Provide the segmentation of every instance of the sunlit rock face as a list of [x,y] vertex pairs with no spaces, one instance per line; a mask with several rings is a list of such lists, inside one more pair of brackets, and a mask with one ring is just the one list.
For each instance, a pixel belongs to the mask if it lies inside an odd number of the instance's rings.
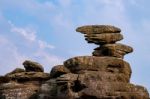
[[123,59],[126,54],[133,52],[133,48],[127,45],[116,42],[123,39],[123,35],[121,34],[121,30],[117,27],[109,25],[89,25],[85,26],[77,27],[76,31],[81,33],[85,35],[85,40],[89,43],[93,43],[99,46],[93,50],[92,56],[77,56],[64,61],[63,65],[58,65],[53,67],[50,74],[44,72],[43,66],[36,62],[33,62],[28,60],[23,63],[25,70],[18,68],[9,73],[4,76],[0,76],[0,99],[150,99],[148,91],[144,87],[137,85],[131,84],[130,81],[132,71],[129,63],[124,60]]

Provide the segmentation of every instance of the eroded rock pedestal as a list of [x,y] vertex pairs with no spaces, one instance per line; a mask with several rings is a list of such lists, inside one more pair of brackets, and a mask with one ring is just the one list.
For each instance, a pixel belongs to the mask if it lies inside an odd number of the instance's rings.
[[100,46],[95,49],[94,48],[93,56],[82,56],[76,57],[69,59],[64,62],[64,65],[59,65],[54,67],[50,73],[51,79],[44,84],[42,86],[39,95],[40,99],[93,99],[149,99],[149,95],[147,91],[144,87],[132,84],[130,82],[131,73],[132,73],[129,63],[123,60],[124,55],[125,55],[132,52],[133,51],[132,47],[123,44],[117,43],[116,42],[123,39],[123,35],[119,33],[122,31],[118,28],[113,26],[107,25],[93,25],[91,26],[85,26],[77,28],[76,32],[80,32],[84,34],[85,38],[88,42],[89,43],[94,43]]
[[132,71],[131,72],[130,64],[123,59],[125,55],[133,51],[132,47],[122,44],[115,42],[122,40],[123,36],[120,29],[116,27],[108,25],[93,25],[89,26],[83,26],[76,29],[77,32],[83,33],[88,43],[94,43],[99,46],[93,50],[92,56],[80,56],[69,59],[65,61],[63,65],[54,66],[49,74],[43,72],[44,70],[42,66],[38,63],[29,61],[25,61],[23,64],[26,70],[17,68],[12,72],[0,77],[0,99],[150,99],[148,92],[143,86],[135,85],[130,83],[130,79]]

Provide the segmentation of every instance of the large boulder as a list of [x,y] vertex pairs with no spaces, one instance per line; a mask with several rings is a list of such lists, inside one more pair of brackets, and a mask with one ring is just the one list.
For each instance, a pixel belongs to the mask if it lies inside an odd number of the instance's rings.
[[23,64],[25,68],[26,71],[29,72],[44,72],[44,69],[42,65],[36,62],[31,61],[29,60],[25,60],[27,61],[23,62]]
[[102,71],[116,73],[123,73],[129,77],[130,79],[131,73],[131,69],[129,63],[121,59],[113,57],[104,57],[88,56],[78,56],[80,57],[75,57],[67,60],[64,62],[64,66],[65,66],[73,73],[78,73],[85,70],[92,71]]
[[67,68],[63,65],[56,65],[58,66],[54,66],[51,71],[50,74],[51,79],[52,78],[56,78],[60,76],[61,75],[65,74],[70,73],[69,69]]

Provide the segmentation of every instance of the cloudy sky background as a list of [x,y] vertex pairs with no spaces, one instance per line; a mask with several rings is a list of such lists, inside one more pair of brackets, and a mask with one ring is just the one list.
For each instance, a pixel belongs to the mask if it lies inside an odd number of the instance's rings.
[[64,60],[75,56],[82,55],[91,55],[93,50],[96,46],[93,44],[87,44],[82,34],[75,32],[75,29],[79,26],[90,24],[108,24],[117,26],[121,28],[125,39],[121,42],[131,46],[134,48],[134,53],[125,56],[125,60],[130,63],[133,71],[131,82],[137,84],[144,85],[150,92],[150,81],[149,77],[150,65],[150,28],[150,12],[149,8],[150,1],[146,0],[0,0],[0,75],[4,74],[11,71],[17,67],[23,68],[22,63],[24,60],[29,59],[40,62],[44,67],[46,72],[50,72],[51,68],[55,65],[62,64]]

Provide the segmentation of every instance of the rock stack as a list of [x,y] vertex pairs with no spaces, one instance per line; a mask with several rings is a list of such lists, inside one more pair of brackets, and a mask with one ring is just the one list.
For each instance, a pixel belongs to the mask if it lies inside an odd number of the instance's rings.
[[50,75],[48,73],[44,73],[44,69],[43,69],[42,65],[39,64],[39,63],[27,60],[23,64],[25,68],[25,70],[20,68],[17,68],[11,72],[6,74],[5,76],[0,76],[0,99],[37,99],[33,97],[37,96],[36,95],[36,94],[40,88],[41,84],[47,80],[50,79]]
[[76,31],[85,34],[84,37],[85,35],[85,40],[87,40],[89,44],[90,43],[94,43],[100,46],[101,47],[98,47],[94,49],[95,51],[93,52],[93,56],[108,56],[112,57],[123,58],[123,56],[127,54],[132,52],[133,51],[132,47],[122,44],[118,43],[116,45],[116,42],[121,40],[123,39],[123,35],[121,33],[120,35],[121,29],[118,28],[113,26],[107,25],[92,25],[90,26],[85,26],[77,28]]
[[[77,32],[80,32],[84,34],[85,38],[88,42],[89,43],[94,43],[100,46],[95,49],[94,48],[93,56],[82,56],[71,58],[65,61],[63,65],[59,65],[54,67],[50,73],[51,79],[41,86],[43,86],[40,91],[41,91],[39,96],[43,96],[40,99],[74,99],[149,99],[149,95],[147,91],[144,87],[136,85],[130,83],[131,71],[131,69],[129,63],[123,60],[124,55],[133,51],[132,47],[123,44],[117,43],[116,42],[123,39],[123,35],[119,33],[122,31],[118,28],[113,26],[107,25],[91,25],[89,26],[83,26],[76,29]],[[44,89],[49,88],[46,90]]]

